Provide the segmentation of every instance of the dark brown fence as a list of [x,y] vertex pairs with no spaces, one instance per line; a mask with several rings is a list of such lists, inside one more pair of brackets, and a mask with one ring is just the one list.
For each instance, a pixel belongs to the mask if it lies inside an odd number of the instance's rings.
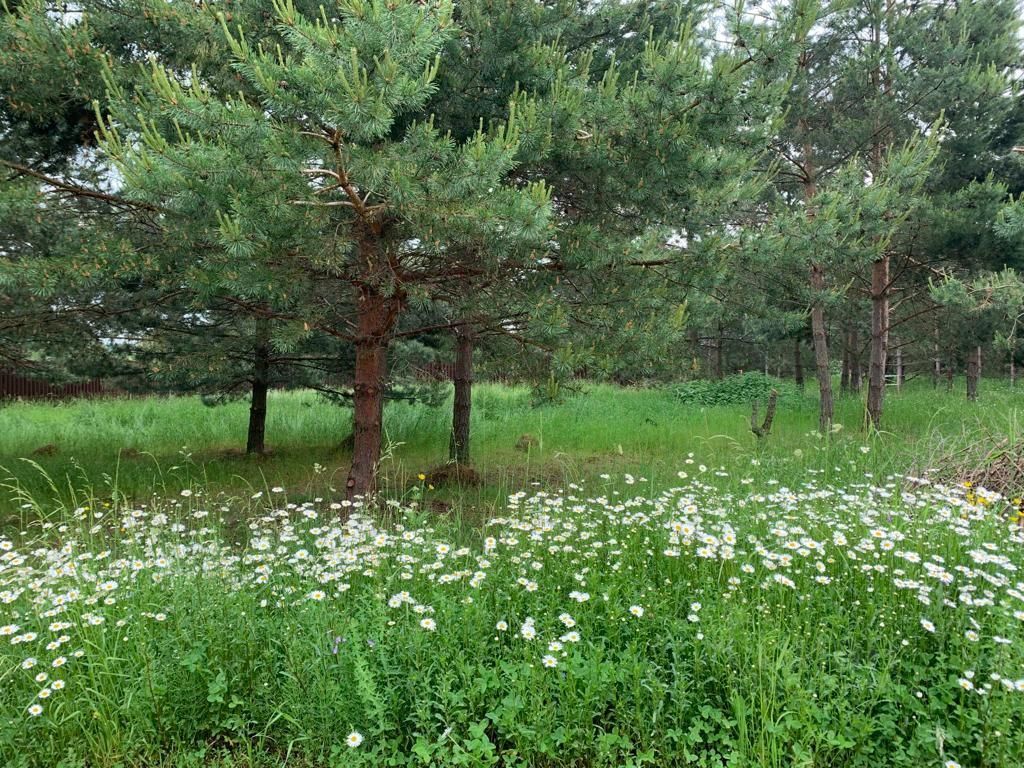
[[19,375],[9,371],[0,371],[0,399],[65,399],[87,397],[96,397],[111,394],[100,379],[94,379],[82,382],[63,384],[52,384],[48,382]]
[[444,381],[451,380],[454,376],[454,369],[455,365],[453,362],[437,361],[432,361],[417,368],[415,372],[416,377],[422,380],[431,381]]

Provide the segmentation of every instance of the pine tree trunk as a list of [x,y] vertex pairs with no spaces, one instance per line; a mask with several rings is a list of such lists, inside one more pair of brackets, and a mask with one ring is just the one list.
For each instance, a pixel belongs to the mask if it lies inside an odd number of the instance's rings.
[[[832,384],[829,363],[828,347],[823,304],[816,296],[811,312],[812,333],[815,361],[816,376],[818,381],[820,398],[819,409],[819,430],[824,434],[830,434],[834,412]],[[811,266],[811,287],[817,293],[824,291],[825,285],[823,267],[816,263]]]
[[688,331],[689,340],[692,347],[692,361],[690,369],[690,373],[695,376],[700,371],[700,360],[702,356],[702,348],[699,333],[696,328],[691,326]]
[[269,320],[259,318],[256,325],[256,335],[253,353],[253,374],[251,382],[251,402],[249,413],[246,454],[264,454],[266,450],[265,441],[265,434],[270,367]]
[[[890,256],[883,249],[872,265],[871,280],[871,299],[872,303],[867,412],[871,425],[876,429],[881,428],[886,382],[886,373],[889,344],[890,304]],[[881,123],[879,114],[876,110],[873,119],[873,135],[869,163],[872,179],[876,180],[880,178],[885,148],[890,145],[891,138]],[[883,68],[883,59],[880,55],[870,75],[872,92],[886,98],[891,91],[891,81],[889,73]],[[894,6],[893,0],[886,0],[882,5],[882,16],[875,16],[872,25],[872,39],[876,50],[881,50],[883,43],[883,30],[890,20],[890,14]]]
[[896,351],[896,379],[897,391],[901,390],[905,380],[905,373],[903,361],[902,348],[901,346],[897,346]]
[[973,401],[977,399],[978,389],[982,366],[982,350],[980,344],[969,354],[967,369],[967,396],[968,400]]
[[474,341],[472,331],[468,326],[455,329],[456,347],[456,355],[453,375],[454,389],[453,424],[449,450],[449,459],[459,464],[466,464],[470,462],[471,415],[473,372],[473,357]]
[[885,387],[885,377],[888,348],[889,318],[889,257],[886,255],[872,263],[871,293],[872,305],[872,324],[869,369],[869,385],[867,409],[871,425],[876,429],[880,428],[883,408]]
[[852,385],[852,361],[850,339],[850,332],[848,328],[843,335],[840,388],[842,393],[847,394],[851,391]]
[[796,384],[802,392],[805,386],[804,372],[802,358],[802,348],[801,339],[797,336],[794,342],[794,376]]
[[715,342],[713,354],[713,377],[717,380],[723,379],[723,342],[721,325],[719,326]]
[[346,484],[346,497],[351,500],[355,496],[367,496],[373,492],[376,482],[376,472],[382,445],[382,428],[389,334],[393,328],[400,304],[399,297],[384,297],[371,287],[363,286],[357,289],[357,337],[355,343],[355,361],[353,407],[353,451],[351,468]]
[[[815,261],[811,264],[810,277],[810,285],[815,295],[811,309],[811,324],[816,376],[819,389],[819,430],[826,435],[831,433],[834,409],[827,335],[822,294],[825,289],[825,278],[823,265]],[[813,145],[808,141],[803,144],[803,168],[805,176],[803,187],[807,215],[812,221],[816,213],[813,203],[816,193],[816,168],[813,155]],[[808,66],[808,60],[804,57],[800,57],[801,66]]]
[[850,391],[853,393],[859,393],[861,388],[862,377],[859,333],[856,327],[852,327],[849,332],[848,340],[850,353]]

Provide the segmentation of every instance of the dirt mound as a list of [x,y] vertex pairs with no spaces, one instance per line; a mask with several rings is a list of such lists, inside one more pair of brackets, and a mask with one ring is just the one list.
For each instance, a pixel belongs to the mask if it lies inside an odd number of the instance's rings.
[[534,436],[530,434],[524,434],[519,437],[515,447],[517,451],[528,452],[539,447],[540,441]]
[[466,465],[453,463],[434,468],[427,473],[425,482],[436,487],[449,486],[472,487],[482,484],[480,476],[473,468]]

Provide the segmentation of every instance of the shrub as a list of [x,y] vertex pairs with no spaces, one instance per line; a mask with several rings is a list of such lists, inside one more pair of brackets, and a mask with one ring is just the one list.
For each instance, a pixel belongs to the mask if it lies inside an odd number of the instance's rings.
[[803,395],[794,384],[757,372],[747,372],[726,377],[720,380],[694,380],[676,386],[675,394],[684,403],[702,406],[718,406],[747,404],[757,400],[764,402],[772,389],[778,390],[780,401],[801,399]]

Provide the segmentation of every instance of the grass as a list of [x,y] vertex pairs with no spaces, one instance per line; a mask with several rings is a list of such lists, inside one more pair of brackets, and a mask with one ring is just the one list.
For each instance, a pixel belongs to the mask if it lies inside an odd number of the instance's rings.
[[[759,443],[749,430],[749,412],[741,407],[700,408],[680,402],[670,390],[621,388],[591,385],[559,404],[534,407],[528,389],[484,384],[474,388],[473,453],[484,483],[476,488],[437,489],[430,495],[438,501],[487,510],[501,507],[507,494],[537,481],[549,486],[614,471],[644,474],[657,485],[672,478],[681,457],[692,452],[711,462],[733,461],[737,456],[782,457],[789,466],[795,451],[805,455],[796,465],[819,466],[828,472],[863,444],[871,444],[873,470],[886,473],[926,459],[933,447],[947,452],[980,436],[1019,433],[1020,393],[987,381],[981,403],[968,403],[960,393],[934,392],[930,386],[913,386],[888,397],[884,433],[868,437],[862,430],[862,404],[859,398],[840,398],[835,421],[843,427],[822,453],[822,442],[807,437],[816,427],[816,400],[812,397],[783,402],[771,437]],[[109,496],[113,488],[130,498],[143,499],[155,491],[166,494],[195,483],[242,497],[278,484],[305,498],[335,494],[347,475],[349,454],[340,447],[349,430],[350,413],[307,392],[276,392],[271,395],[268,419],[269,457],[246,457],[243,452],[248,404],[241,402],[207,408],[197,397],[83,401],[61,404],[16,403],[0,408],[0,468],[31,496],[72,504],[83,490]],[[443,463],[447,455],[449,408],[396,402],[386,408],[387,442],[381,482],[386,495],[400,497],[417,486],[417,475]],[[526,453],[515,449],[522,434],[534,435],[538,443]],[[9,518],[17,509],[3,498],[0,511]]]
[[[0,412],[0,450],[19,496],[7,509],[19,522],[0,529],[0,763],[18,768],[299,768],[355,766],[474,766],[586,768],[693,765],[714,768],[1017,766],[1024,752],[1024,535],[1019,504],[994,494],[903,479],[955,450],[1017,434],[1017,393],[990,385],[981,404],[912,387],[889,400],[886,433],[861,433],[859,400],[840,400],[833,438],[815,436],[815,400],[787,400],[769,440],[758,442],[748,431],[749,413],[738,407],[701,409],[681,404],[671,392],[594,386],[561,404],[534,408],[527,390],[482,385],[476,392],[474,439],[483,486],[430,490],[415,475],[441,461],[447,441],[446,410],[399,404],[389,407],[385,487],[394,500],[372,514],[336,501],[346,465],[335,444],[346,414],[303,393],[278,393],[271,404],[270,457],[253,461],[230,452],[244,433],[244,404],[209,410],[192,399],[91,402],[57,406],[13,405]],[[59,448],[31,465],[17,459],[48,443]],[[524,432],[539,440],[528,454],[514,448]]]

